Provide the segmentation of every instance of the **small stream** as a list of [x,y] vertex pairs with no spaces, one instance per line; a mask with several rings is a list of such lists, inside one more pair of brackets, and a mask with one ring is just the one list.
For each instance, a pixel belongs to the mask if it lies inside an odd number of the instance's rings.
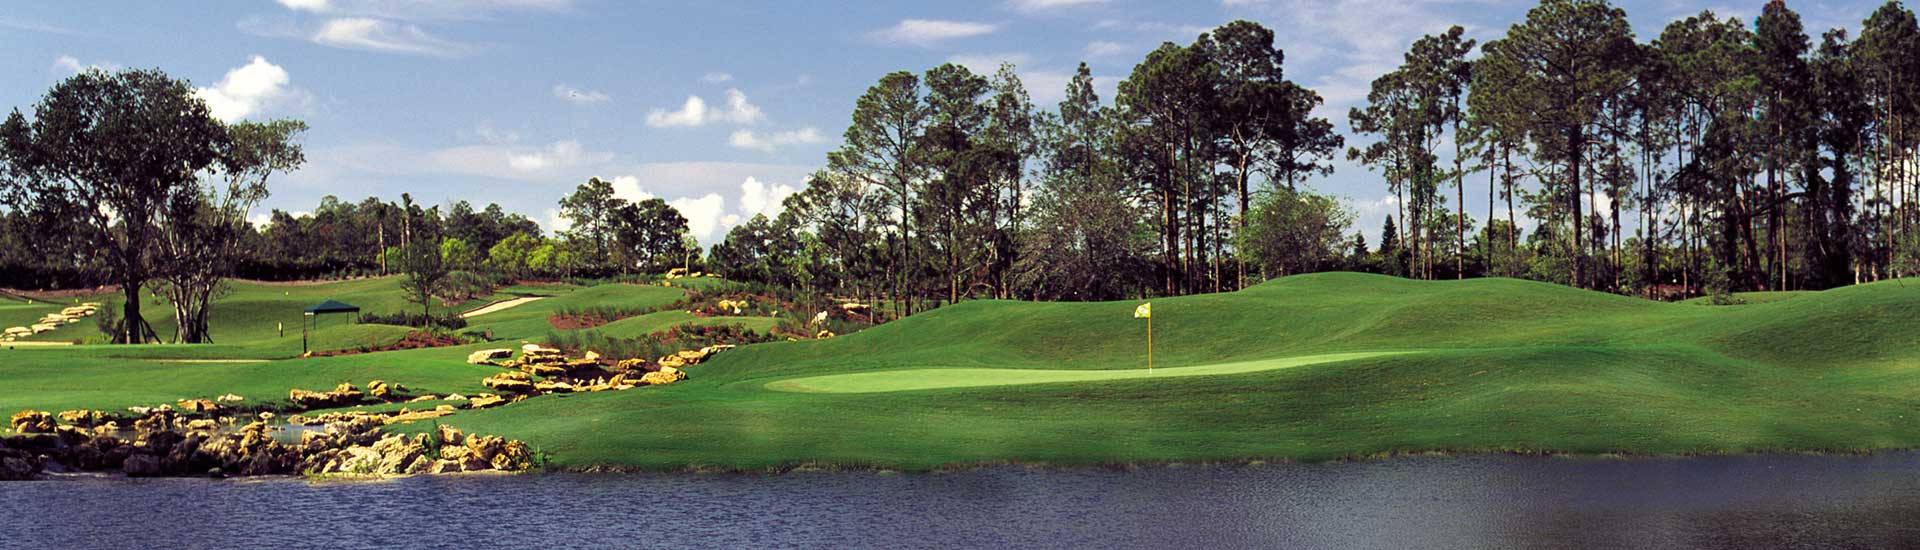
[[508,548],[689,548],[693,547],[920,548],[994,547],[1165,548],[1920,548],[1920,452],[1862,456],[1762,455],[1616,460],[1502,456],[1416,457],[1350,463],[1148,467],[1133,470],[990,468],[929,474],[865,473],[424,476],[375,482],[311,482],[296,478],[231,480],[145,479],[81,476],[0,485],[0,548]]

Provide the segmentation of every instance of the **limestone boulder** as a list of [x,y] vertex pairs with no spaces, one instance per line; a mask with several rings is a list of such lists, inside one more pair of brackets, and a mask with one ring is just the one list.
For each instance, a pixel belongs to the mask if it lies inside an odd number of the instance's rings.
[[464,433],[458,428],[451,426],[442,424],[437,427],[436,434],[440,442],[444,445],[450,445],[459,446],[464,444]]
[[468,364],[489,364],[493,361],[512,357],[513,350],[505,348],[495,348],[476,351],[470,354],[467,358]]
[[482,385],[497,391],[519,393],[533,391],[534,386],[529,375],[521,372],[508,371],[495,374],[482,380]]
[[665,385],[674,383],[685,379],[686,376],[684,372],[676,370],[671,373],[664,369],[660,371],[647,373],[641,377],[640,383],[646,385]]
[[108,416],[104,411],[80,409],[61,411],[57,416],[60,422],[82,427],[93,427],[107,421]]
[[42,411],[27,409],[14,414],[10,418],[10,426],[13,431],[20,433],[48,433],[54,431],[55,425],[53,415]]
[[484,409],[502,404],[507,401],[505,398],[495,395],[487,394],[470,398],[469,403],[469,408],[474,409]]
[[177,410],[191,414],[218,414],[224,411],[225,407],[212,400],[204,399],[189,399],[176,402]]
[[406,388],[400,384],[392,383],[382,380],[373,380],[368,383],[367,394],[376,399],[387,400],[399,398],[401,394],[406,392]]
[[570,372],[564,365],[548,364],[530,364],[521,366],[523,372],[534,376],[547,377],[552,377],[565,376]]

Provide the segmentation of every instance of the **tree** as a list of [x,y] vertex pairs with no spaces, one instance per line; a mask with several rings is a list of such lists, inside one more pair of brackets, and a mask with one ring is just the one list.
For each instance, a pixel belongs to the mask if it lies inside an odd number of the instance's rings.
[[210,343],[211,299],[222,291],[222,280],[230,276],[240,258],[241,239],[249,230],[245,217],[252,207],[268,195],[267,178],[276,173],[290,172],[304,163],[304,154],[296,139],[308,126],[295,120],[279,120],[265,123],[241,122],[226,126],[227,139],[222,144],[217,161],[196,184],[177,188],[156,217],[158,241],[156,273],[163,283],[162,288],[175,309],[176,343]]
[[487,251],[488,261],[496,269],[513,276],[525,276],[533,267],[532,256],[543,244],[540,238],[525,232],[518,232],[500,241]]
[[894,234],[895,258],[888,275],[897,309],[903,304],[908,315],[913,311],[913,301],[906,297],[912,264],[912,247],[913,207],[917,189],[926,171],[919,152],[927,114],[920,102],[921,87],[918,77],[903,71],[887,74],[857,100],[850,127],[845,131],[843,148],[828,154],[828,163],[832,171],[874,186],[889,193],[898,209],[897,230]]
[[1201,256],[1206,210],[1216,204],[1202,200],[1219,181],[1212,177],[1211,137],[1207,126],[1214,120],[1211,109],[1215,102],[1215,73],[1206,49],[1165,43],[1150,53],[1119,86],[1115,118],[1124,125],[1122,154],[1142,186],[1145,195],[1158,200],[1164,293],[1171,294],[1199,289]]
[[926,126],[918,149],[928,170],[928,177],[923,194],[924,210],[919,217],[926,222],[922,230],[937,236],[934,243],[944,258],[941,266],[949,302],[958,302],[966,268],[982,248],[980,244],[990,238],[991,224],[982,224],[977,215],[997,204],[990,185],[994,178],[993,171],[1001,168],[990,149],[981,139],[987,127],[989,112],[982,100],[990,90],[988,81],[957,64],[947,63],[926,72]]
[[614,238],[613,232],[619,211],[626,201],[615,196],[611,183],[595,176],[575,189],[574,193],[560,200],[560,214],[573,222],[572,233],[581,237],[592,244],[590,261],[598,263],[608,260]]
[[1339,266],[1348,244],[1345,233],[1351,228],[1352,216],[1335,198],[1304,191],[1277,189],[1265,194],[1254,209],[1246,232],[1239,237],[1236,248],[1245,251],[1249,261],[1260,267],[1264,276],[1280,276],[1318,271]]
[[674,208],[660,198],[651,198],[639,202],[622,204],[615,210],[611,224],[616,251],[615,258],[619,259],[622,271],[634,266],[655,271],[665,271],[665,267],[680,263],[681,237],[689,231],[688,221]]
[[8,167],[7,202],[36,216],[61,216],[75,220],[85,246],[64,252],[97,258],[124,295],[122,324],[113,340],[124,344],[155,341],[157,337],[141,313],[141,288],[158,273],[154,261],[155,221],[181,191],[195,187],[200,173],[216,163],[228,138],[224,127],[194,95],[190,85],[156,70],[129,70],[111,73],[90,69],[56,84],[35,107],[31,123],[16,109],[0,127],[0,157]]
[[479,266],[482,260],[481,251],[477,248],[463,239],[455,238],[445,238],[440,242],[439,251],[442,261],[451,270],[465,270],[474,268]]
[[1477,83],[1491,87],[1486,107],[1502,112],[1503,118],[1521,121],[1541,160],[1565,165],[1566,180],[1559,185],[1566,196],[1573,228],[1571,273],[1574,286],[1587,286],[1582,244],[1581,171],[1585,164],[1591,126],[1597,123],[1604,103],[1626,89],[1632,82],[1635,46],[1625,12],[1600,0],[1546,0],[1528,12],[1527,20],[1512,26],[1504,38],[1487,43],[1477,69],[1488,74]]
[[450,271],[443,259],[441,247],[429,239],[415,239],[402,250],[401,266],[404,274],[401,284],[408,300],[423,306],[423,316],[431,319],[431,301],[441,292],[442,284]]
[[987,209],[989,252],[986,260],[989,279],[996,288],[996,297],[1006,298],[1010,291],[1013,265],[1025,236],[1026,210],[1023,203],[1030,198],[1025,185],[1029,160],[1038,153],[1037,121],[1030,98],[1012,63],[1003,63],[990,81],[992,96],[988,101],[988,122],[981,141],[991,159]]
[[1067,86],[1066,98],[1059,103],[1057,112],[1044,117],[1040,123],[1043,160],[1039,191],[1034,201],[1031,234],[1023,243],[1014,269],[1016,284],[1028,295],[1039,299],[1084,301],[1121,299],[1153,285],[1146,268],[1153,241],[1142,214],[1129,194],[1128,183],[1117,161],[1110,118],[1093,90],[1091,73],[1083,63]]

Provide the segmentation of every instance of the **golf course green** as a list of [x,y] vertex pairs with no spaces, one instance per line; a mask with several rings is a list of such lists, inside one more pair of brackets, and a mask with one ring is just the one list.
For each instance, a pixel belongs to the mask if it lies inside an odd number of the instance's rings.
[[1364,352],[1332,354],[1249,361],[1213,365],[1152,369],[1072,370],[960,368],[913,369],[829,375],[787,379],[768,383],[766,387],[774,390],[813,393],[869,393],[1013,385],[1177,378],[1181,377],[1238,374],[1375,357],[1405,352]]
[[[964,302],[836,338],[747,345],[690,368],[687,382],[630,391],[555,395],[439,419],[466,430],[526,440],[562,469],[777,470],[799,466],[922,469],[996,463],[1086,464],[1329,459],[1429,452],[1559,452],[1585,454],[1666,454],[1795,451],[1855,452],[1920,445],[1920,286],[1874,283],[1727,308],[1651,301],[1520,280],[1417,281],[1351,272],[1285,277],[1237,292],[1154,299],[1154,372],[1145,371],[1146,322],[1130,315],[1137,301],[1098,303]],[[0,350],[0,410],[125,407],[232,392],[263,400],[284,399],[287,387],[316,388],[380,378],[432,393],[471,392],[496,368],[464,364],[466,353],[500,343],[298,359],[298,339],[252,328],[319,299],[356,293],[359,306],[399,295],[392,278],[291,287],[241,285],[228,299],[252,305],[222,320],[216,308],[213,346],[81,346]],[[682,291],[653,285],[511,287],[470,306],[532,293],[551,297],[468,319],[507,343],[538,342],[554,330],[545,318],[566,307],[665,304]],[[771,319],[696,317],[666,310],[597,328],[636,334],[684,323],[771,324]],[[317,340],[346,343],[398,338],[399,327],[344,325],[320,329]],[[250,363],[181,363],[168,359],[274,359]]]

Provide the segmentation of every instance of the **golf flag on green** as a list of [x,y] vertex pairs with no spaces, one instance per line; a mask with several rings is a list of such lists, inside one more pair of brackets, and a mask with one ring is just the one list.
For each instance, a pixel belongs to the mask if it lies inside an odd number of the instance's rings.
[[1148,319],[1147,342],[1147,362],[1148,370],[1151,371],[1152,367],[1152,328],[1151,303],[1147,302],[1137,306],[1134,312],[1134,318],[1143,318]]

